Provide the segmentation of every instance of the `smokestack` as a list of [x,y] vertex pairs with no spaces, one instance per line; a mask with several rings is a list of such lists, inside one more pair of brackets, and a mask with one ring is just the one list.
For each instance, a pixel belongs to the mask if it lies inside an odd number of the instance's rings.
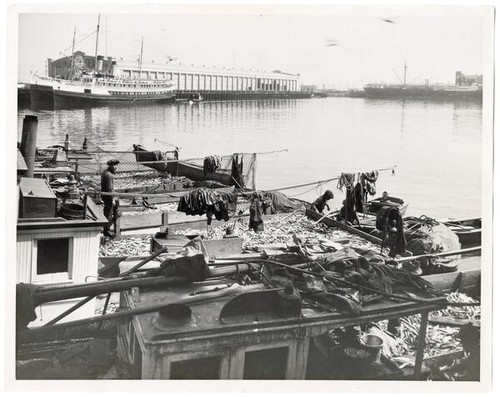
[[34,177],[34,167],[36,147],[37,137],[37,128],[38,120],[37,116],[30,115],[26,115],[23,121],[22,135],[21,144],[20,150],[25,159],[26,164],[28,169],[26,176],[30,178]]
[[97,57],[97,72],[99,73],[103,73],[103,69],[104,57],[100,55],[100,56]]

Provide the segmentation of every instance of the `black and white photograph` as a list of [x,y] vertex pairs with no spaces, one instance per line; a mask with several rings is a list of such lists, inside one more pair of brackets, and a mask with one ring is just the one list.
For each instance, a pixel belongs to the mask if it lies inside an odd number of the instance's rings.
[[10,391],[76,391],[83,384],[90,390],[213,391],[366,391],[380,390],[486,392],[492,383],[493,137],[495,7],[485,4],[454,5],[226,4],[11,4],[7,9],[7,64],[4,196],[6,213],[5,243],[6,383]]

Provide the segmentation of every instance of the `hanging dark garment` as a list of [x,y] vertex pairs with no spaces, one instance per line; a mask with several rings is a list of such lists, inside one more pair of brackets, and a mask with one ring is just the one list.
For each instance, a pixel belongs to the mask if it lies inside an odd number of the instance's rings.
[[359,223],[356,212],[355,205],[355,192],[353,188],[349,188],[347,189],[346,190],[346,196],[345,203],[342,209],[341,208],[341,213],[343,208],[343,216],[341,219],[346,221],[350,223]]
[[201,189],[194,189],[187,194],[180,197],[177,209],[177,211],[186,213],[188,215],[200,215],[207,214],[207,224],[211,225],[212,218],[214,215],[217,220],[222,220],[229,221],[229,212],[226,203],[233,202],[234,209],[236,205],[237,196],[219,194],[213,191],[209,191],[199,188]]
[[355,210],[358,212],[364,212],[364,204],[366,203],[367,197],[367,193],[363,188],[362,184],[359,181],[354,188],[355,196]]
[[239,188],[245,188],[245,185],[243,173],[243,157],[238,154],[233,154],[232,159],[231,173],[231,177],[230,186],[235,186]]
[[249,228],[257,232],[263,231],[264,229],[263,215],[265,214],[267,209],[269,206],[268,202],[259,194],[255,194],[251,202],[249,210],[250,211],[249,224]]
[[204,160],[204,164],[203,166],[205,175],[212,173],[214,173],[220,169],[221,167],[220,158],[217,156],[206,156]]

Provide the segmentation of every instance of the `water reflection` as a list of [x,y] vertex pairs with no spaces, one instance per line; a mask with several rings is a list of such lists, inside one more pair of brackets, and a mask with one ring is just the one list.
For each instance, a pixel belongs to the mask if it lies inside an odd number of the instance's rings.
[[[36,114],[39,118],[38,146],[62,144],[67,132],[75,146],[80,146],[85,137],[106,150],[126,150],[138,143],[153,149],[166,149],[159,142],[167,142],[182,147],[181,157],[201,157],[211,154],[228,154],[236,152],[265,152],[287,148],[288,152],[258,157],[257,185],[264,189],[327,179],[340,173],[381,168],[399,164],[396,177],[381,176],[378,183],[381,190],[386,190],[411,202],[408,214],[436,216],[475,216],[480,203],[481,141],[482,110],[480,105],[469,102],[400,101],[344,98],[315,98],[254,101],[203,102],[196,104],[181,103],[75,109],[42,110],[20,109],[18,115],[18,138],[22,128],[22,120],[25,114]],[[300,198],[312,200],[320,192],[313,190]],[[340,194],[335,197],[339,202],[333,204],[340,206],[342,199]],[[468,200],[457,200],[457,195]]]

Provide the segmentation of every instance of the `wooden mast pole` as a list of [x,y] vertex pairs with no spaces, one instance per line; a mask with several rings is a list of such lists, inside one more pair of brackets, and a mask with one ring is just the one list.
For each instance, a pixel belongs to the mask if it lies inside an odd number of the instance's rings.
[[96,35],[96,40],[95,55],[95,59],[94,74],[97,74],[98,60],[97,61],[98,51],[98,41],[99,37],[100,19],[100,14],[98,14],[98,19]]
[[74,75],[74,62],[75,44],[76,31],[76,27],[75,25],[74,32],[72,46],[72,55],[71,64],[70,75],[70,79],[72,82]]

